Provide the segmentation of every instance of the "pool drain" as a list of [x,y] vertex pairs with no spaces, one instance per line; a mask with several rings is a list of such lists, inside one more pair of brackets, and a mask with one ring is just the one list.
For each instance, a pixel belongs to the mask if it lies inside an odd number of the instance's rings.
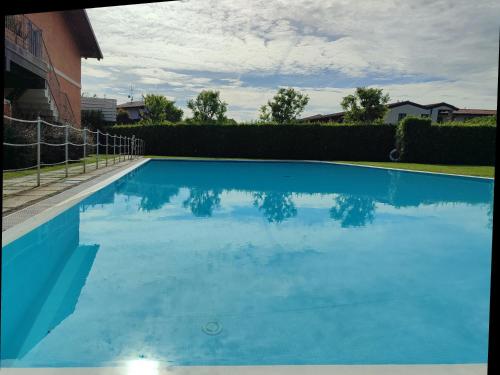
[[222,331],[222,326],[219,322],[215,321],[213,321],[206,323],[202,328],[202,330],[205,334],[214,336],[220,334]]

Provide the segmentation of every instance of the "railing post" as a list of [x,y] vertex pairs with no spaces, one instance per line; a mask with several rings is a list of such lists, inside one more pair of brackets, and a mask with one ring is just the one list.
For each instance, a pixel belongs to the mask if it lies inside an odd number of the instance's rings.
[[96,154],[96,168],[97,170],[99,166],[98,162],[99,164],[99,130],[97,130],[96,135],[97,135],[96,140],[96,147],[97,145]]
[[131,149],[131,158],[133,159],[135,155],[135,135],[133,135],[131,141],[132,146]]
[[69,150],[69,143],[68,145],[69,139],[69,124],[66,124],[65,129],[65,176],[67,179],[68,175],[68,168]]
[[115,153],[116,139],[116,135],[113,135],[113,142],[114,140],[113,145],[113,164],[115,164]]
[[108,137],[109,135],[107,132],[106,134],[106,156],[105,165],[107,168],[108,164],[108,139],[109,141]]
[[121,151],[122,141],[122,137],[120,134],[119,139],[119,163],[121,160]]
[[87,129],[88,128],[84,127],[83,132],[83,173],[87,172],[86,171],[86,148],[87,142],[86,137]]
[[41,153],[41,120],[40,116],[38,116],[37,121],[37,186],[40,186],[40,181]]

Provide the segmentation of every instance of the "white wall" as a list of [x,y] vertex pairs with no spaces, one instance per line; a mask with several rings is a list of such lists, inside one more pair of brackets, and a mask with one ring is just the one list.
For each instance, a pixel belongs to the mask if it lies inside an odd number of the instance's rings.
[[440,106],[438,107],[434,107],[432,110],[432,122],[437,122],[437,121],[439,110],[449,110],[453,111],[453,109],[447,106]]
[[100,98],[86,97],[81,97],[81,110],[93,110],[98,111],[100,110],[103,114],[105,121],[116,122],[116,117],[117,109],[116,111],[117,100],[115,99]]
[[133,108],[123,108],[123,110],[127,111],[130,119],[133,120],[140,120],[141,118],[140,110],[137,108],[131,107]]
[[[388,124],[398,124],[398,115],[401,113],[406,113],[406,116],[414,116],[421,117],[422,114],[430,114],[430,110],[414,106],[410,104],[406,104],[394,108],[390,108],[384,118],[384,122]],[[437,115],[437,110],[436,113]]]

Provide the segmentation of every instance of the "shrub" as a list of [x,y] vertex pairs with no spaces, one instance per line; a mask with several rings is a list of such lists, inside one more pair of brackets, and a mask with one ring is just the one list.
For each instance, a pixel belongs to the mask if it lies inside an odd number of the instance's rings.
[[[36,146],[20,147],[4,146],[4,169],[26,168],[36,165],[37,160],[36,153]],[[9,143],[20,144],[37,143],[36,125],[32,123],[27,124],[15,121],[4,120],[4,141]],[[42,163],[57,163],[65,160],[65,146],[53,146],[41,144],[40,154]],[[60,144],[65,142],[65,133],[63,128],[56,128],[42,124],[41,129],[41,141],[53,144]],[[83,147],[70,145],[68,147],[69,159],[77,160],[83,157]],[[82,132],[70,129],[69,134],[69,141],[75,144],[83,144]],[[87,143],[95,143],[94,135],[91,133],[87,135]],[[89,146],[87,150],[87,154],[94,153],[95,149]]]
[[479,117],[473,118],[463,121],[456,121],[444,122],[439,125],[446,126],[496,126],[497,121],[496,116],[485,116],[483,117]]
[[398,126],[396,133],[396,143],[401,155],[401,161],[406,162],[456,164],[487,165],[494,165],[495,159],[495,149],[496,145],[495,138],[496,127],[489,125],[478,125],[472,126],[461,123],[456,125],[431,124],[429,119],[406,117]]
[[388,154],[394,146],[395,127],[391,125],[381,125],[373,126],[367,125],[329,126],[313,124],[275,125],[242,124],[238,125],[204,125],[177,124],[170,126],[119,126],[113,128],[114,132],[127,136],[135,136],[145,140],[147,154],[175,156],[228,157],[283,159],[340,160],[363,160],[384,161],[388,160]]
[[131,120],[127,111],[121,108],[117,111],[116,119],[117,123],[130,123],[131,121]]

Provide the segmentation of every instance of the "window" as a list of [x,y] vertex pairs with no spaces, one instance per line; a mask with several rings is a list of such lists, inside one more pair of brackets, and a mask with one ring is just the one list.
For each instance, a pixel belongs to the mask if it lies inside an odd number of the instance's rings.
[[428,114],[421,114],[421,118],[427,118],[431,116]]
[[406,113],[399,113],[398,116],[398,122],[405,118],[407,115]]

